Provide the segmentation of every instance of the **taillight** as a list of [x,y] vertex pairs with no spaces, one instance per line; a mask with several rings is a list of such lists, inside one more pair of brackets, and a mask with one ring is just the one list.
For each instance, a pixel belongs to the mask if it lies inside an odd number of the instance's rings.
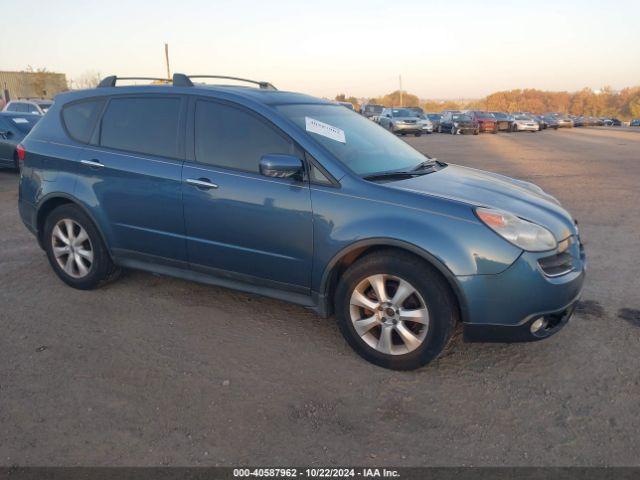
[[26,151],[23,145],[22,144],[18,144],[16,148],[16,153],[19,161],[24,161],[26,155]]

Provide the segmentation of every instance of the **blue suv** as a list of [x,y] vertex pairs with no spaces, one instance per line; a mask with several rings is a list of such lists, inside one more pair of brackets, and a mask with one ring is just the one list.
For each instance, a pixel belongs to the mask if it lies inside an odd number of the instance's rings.
[[308,307],[323,317],[334,315],[347,342],[364,358],[386,368],[411,369],[427,364],[446,348],[458,323],[463,326],[465,339],[474,341],[523,341],[547,338],[567,323],[581,292],[585,274],[585,258],[576,223],[558,201],[533,184],[428,158],[368,119],[337,104],[301,94],[278,91],[267,82],[252,82],[255,86],[202,85],[193,78],[177,73],[169,83],[141,86],[116,86],[117,77],[106,77],[96,89],[63,93],[23,142],[24,153],[19,198],[20,216],[46,252],[53,270],[68,286],[90,290],[117,276],[121,268],[140,269],[277,298]]

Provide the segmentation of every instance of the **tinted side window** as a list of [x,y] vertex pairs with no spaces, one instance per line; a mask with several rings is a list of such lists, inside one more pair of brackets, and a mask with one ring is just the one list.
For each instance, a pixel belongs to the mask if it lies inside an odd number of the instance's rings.
[[16,103],[11,103],[7,109],[7,111],[17,112],[20,111],[20,105],[22,104]]
[[115,98],[110,101],[102,118],[100,144],[106,147],[138,153],[171,157],[178,157],[178,137],[179,115],[181,99],[177,98]]
[[101,98],[92,100],[69,104],[63,108],[62,113],[63,122],[70,136],[79,142],[88,143],[95,123],[104,103]]
[[237,108],[221,104],[205,101],[198,101],[196,105],[195,120],[195,153],[197,162],[223,167],[259,173],[259,162],[262,156],[270,153],[293,154],[294,150],[292,142],[255,115]]

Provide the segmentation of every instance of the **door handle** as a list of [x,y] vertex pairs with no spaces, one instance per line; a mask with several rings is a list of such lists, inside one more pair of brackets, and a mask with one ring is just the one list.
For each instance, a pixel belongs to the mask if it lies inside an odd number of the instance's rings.
[[96,160],[81,160],[81,162],[80,163],[88,166],[96,168],[101,168],[105,166],[100,162]]
[[212,183],[209,179],[203,178],[199,179],[187,179],[186,182],[187,183],[194,186],[198,188],[207,189],[217,189],[219,185]]

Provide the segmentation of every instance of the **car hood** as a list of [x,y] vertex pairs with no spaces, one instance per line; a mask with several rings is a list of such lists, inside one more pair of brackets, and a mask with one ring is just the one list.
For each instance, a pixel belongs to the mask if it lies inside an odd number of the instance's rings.
[[407,116],[405,117],[393,117],[393,120],[398,121],[409,121],[409,120],[413,121],[417,121],[421,120],[417,117],[411,116]]
[[498,174],[456,165],[449,165],[433,173],[395,182],[389,182],[387,186],[413,192],[418,194],[441,197],[465,203],[474,206],[490,207],[505,211],[548,228],[554,235],[558,241],[562,240],[575,233],[575,227],[571,215],[561,207],[557,200],[532,183],[518,180]]

